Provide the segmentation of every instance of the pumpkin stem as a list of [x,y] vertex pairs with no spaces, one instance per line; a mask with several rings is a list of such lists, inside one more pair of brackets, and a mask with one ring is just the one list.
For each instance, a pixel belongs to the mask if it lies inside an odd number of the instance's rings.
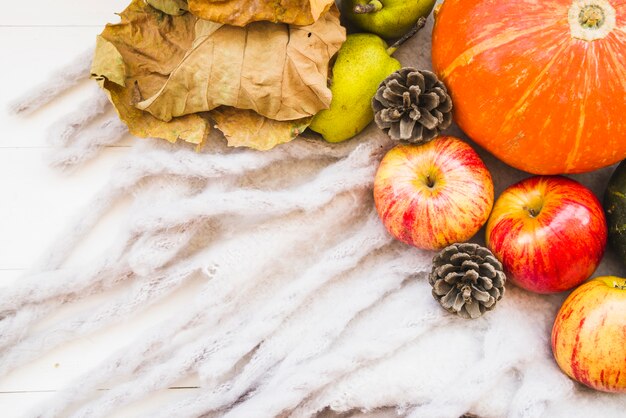
[[615,9],[610,2],[613,0],[574,0],[568,12],[568,19],[572,38],[588,41],[589,42],[606,38],[617,26]]
[[355,5],[353,11],[357,14],[366,14],[376,12],[382,9],[383,8],[383,4],[378,0],[373,0],[366,4],[359,4]]
[[600,27],[604,24],[605,18],[604,12],[600,6],[594,5],[588,5],[581,9],[579,16],[579,20],[581,24],[584,28],[596,29]]

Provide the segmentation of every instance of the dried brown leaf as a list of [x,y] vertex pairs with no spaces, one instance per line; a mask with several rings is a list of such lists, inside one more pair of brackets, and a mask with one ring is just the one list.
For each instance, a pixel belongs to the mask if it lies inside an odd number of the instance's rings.
[[96,39],[96,52],[93,59],[91,69],[91,77],[97,80],[102,88],[105,79],[120,86],[125,86],[126,80],[126,70],[123,58],[114,45],[99,35]]
[[169,15],[175,16],[179,16],[187,12],[188,8],[187,1],[185,0],[146,0],[147,3],[153,7]]
[[299,135],[307,128],[311,121],[311,117],[298,120],[288,121],[278,121],[266,118],[253,111],[249,110],[236,109],[231,107],[220,107],[210,112],[211,117],[216,123],[215,128],[221,130],[228,141],[228,145],[234,147],[247,147],[263,151],[271,149],[280,144],[288,142],[294,139]]
[[275,0],[271,1],[253,0],[188,0],[189,10],[197,16],[203,19],[236,26],[244,26],[255,21],[266,21],[299,25],[310,25],[319,19],[333,4],[335,0]]
[[[248,112],[216,111],[214,117],[232,144],[267,149],[294,138],[307,126],[311,116],[330,104],[331,94],[326,82],[329,60],[345,40],[345,31],[339,24],[337,8],[333,8],[314,24],[307,28],[259,21],[243,28],[201,20],[189,13],[176,15],[177,0],[150,0],[158,9],[149,5],[143,0],[134,0],[122,14],[120,23],[107,26],[98,40],[92,75],[108,93],[120,116],[134,135],[200,143],[207,138],[210,127],[207,112],[224,105],[252,110]],[[286,124],[265,117],[292,121]]]
[[180,139],[199,145],[208,135],[211,126],[205,115],[198,114],[175,118],[166,123],[138,109],[134,105],[143,99],[143,95],[155,94],[167,80],[167,76],[184,56],[193,41],[193,28],[197,19],[189,14],[181,16],[170,16],[149,6],[142,0],[134,0],[125,11],[121,13],[121,23],[108,25],[98,39],[94,61],[92,65],[92,75],[107,92],[120,117],[129,127],[131,133],[140,137],[153,137],[162,138],[172,142]]
[[136,109],[132,104],[133,89],[125,88],[110,82],[105,81],[103,85],[121,120],[127,124],[130,133],[136,136],[144,138],[159,138],[174,142],[178,140],[182,140],[192,144],[200,145],[204,143],[211,129],[211,125],[207,114],[194,114],[181,117],[175,118],[168,122],[164,122],[143,111]]
[[150,97],[136,106],[149,112],[159,119],[167,121],[174,117],[210,110],[222,105],[252,110],[268,118],[279,120],[294,120],[312,116],[330,105],[331,93],[327,85],[328,65],[331,58],[345,40],[345,29],[340,26],[337,9],[334,7],[313,25],[303,27],[265,22],[253,23],[244,28],[236,27],[197,19],[195,26],[196,36],[192,46],[187,53],[169,73],[169,79],[162,84],[162,88],[152,96],[140,85],[143,97]]

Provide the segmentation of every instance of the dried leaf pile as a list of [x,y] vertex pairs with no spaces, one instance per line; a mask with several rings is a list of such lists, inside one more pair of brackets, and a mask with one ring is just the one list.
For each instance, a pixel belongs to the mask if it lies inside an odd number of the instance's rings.
[[305,130],[313,115],[331,105],[331,92],[327,85],[329,62],[345,40],[347,34],[339,22],[339,13],[332,0],[285,0],[274,2],[261,2],[254,0],[229,0],[216,2],[209,0],[134,0],[120,15],[120,23],[107,25],[98,39],[91,73],[108,95],[120,117],[128,126],[131,133],[137,136],[162,138],[172,142],[181,140],[200,145],[205,141],[213,123],[223,132],[231,146],[244,146],[264,150],[292,140]]

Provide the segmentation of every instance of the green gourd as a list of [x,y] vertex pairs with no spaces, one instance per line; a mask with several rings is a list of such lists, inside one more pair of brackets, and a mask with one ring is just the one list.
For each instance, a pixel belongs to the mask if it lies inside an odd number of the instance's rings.
[[626,263],[626,159],[617,167],[610,180],[604,198],[604,208],[607,216],[608,232],[608,236],[610,244],[617,253],[622,261]]

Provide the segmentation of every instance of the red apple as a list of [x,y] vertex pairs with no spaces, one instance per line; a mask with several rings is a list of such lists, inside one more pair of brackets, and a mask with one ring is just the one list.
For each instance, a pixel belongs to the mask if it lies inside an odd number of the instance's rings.
[[626,279],[614,277],[599,277],[584,284],[575,290],[564,302],[558,314],[552,330],[552,350],[559,367],[570,377],[596,390],[626,393]]
[[570,289],[580,284],[592,275],[600,262],[605,250],[607,239],[607,224],[601,204],[592,192],[576,181],[560,176],[534,176],[507,188],[497,200],[486,228],[486,241],[489,248],[503,264],[509,279],[518,286],[537,293],[553,293]]
[[399,240],[422,249],[441,249],[452,243],[467,241],[485,224],[493,205],[494,193],[492,178],[487,168],[476,152],[467,143],[452,137],[441,137],[424,145],[399,145],[389,151],[383,159],[375,177],[374,192],[375,205],[379,215],[388,231]]

